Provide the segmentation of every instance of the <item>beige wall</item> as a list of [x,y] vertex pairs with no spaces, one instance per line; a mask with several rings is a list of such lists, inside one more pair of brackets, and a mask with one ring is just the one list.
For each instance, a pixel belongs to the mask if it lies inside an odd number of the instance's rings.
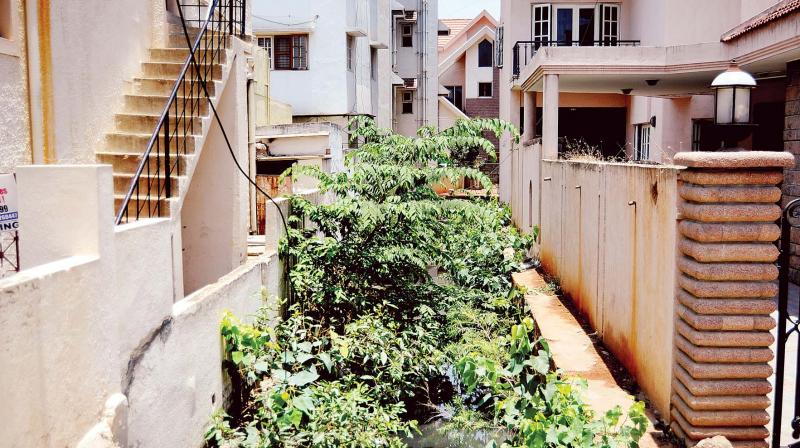
[[541,160],[541,144],[535,143],[510,152],[509,200],[515,224],[525,232],[537,225],[540,229],[540,240],[535,250],[547,271],[558,279],[563,290],[587,317],[606,345],[634,376],[648,397],[664,417],[669,415],[671,380],[675,257],[677,168],[625,164],[589,163]]

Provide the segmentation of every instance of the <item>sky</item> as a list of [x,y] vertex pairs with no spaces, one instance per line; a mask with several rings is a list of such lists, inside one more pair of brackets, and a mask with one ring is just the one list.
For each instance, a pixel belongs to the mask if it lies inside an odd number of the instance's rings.
[[456,18],[473,18],[484,9],[490,12],[495,19],[499,19],[500,11],[500,0],[439,0],[439,19]]

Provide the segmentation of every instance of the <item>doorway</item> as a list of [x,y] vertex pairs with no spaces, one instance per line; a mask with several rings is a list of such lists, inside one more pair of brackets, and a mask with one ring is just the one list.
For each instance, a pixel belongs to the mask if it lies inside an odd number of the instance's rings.
[[596,34],[597,30],[595,26],[595,7],[567,6],[559,6],[555,8],[555,37],[559,46],[592,46],[597,38]]

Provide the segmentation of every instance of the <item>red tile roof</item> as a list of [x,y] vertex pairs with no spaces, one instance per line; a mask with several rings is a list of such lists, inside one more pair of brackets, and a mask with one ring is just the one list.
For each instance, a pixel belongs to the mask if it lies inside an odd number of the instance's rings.
[[781,1],[752,18],[742,23],[736,27],[723,34],[721,38],[721,42],[726,42],[734,39],[752,30],[767,24],[800,9],[800,0],[781,0]]
[[440,50],[445,47],[450,40],[459,34],[464,28],[470,24],[473,19],[441,19],[440,21],[451,30],[448,36],[438,36],[438,47]]

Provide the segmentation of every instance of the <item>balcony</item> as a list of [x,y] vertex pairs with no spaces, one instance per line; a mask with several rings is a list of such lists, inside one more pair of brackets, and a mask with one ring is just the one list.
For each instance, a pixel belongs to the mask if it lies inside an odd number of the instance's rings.
[[539,49],[546,46],[552,47],[587,46],[602,47],[625,46],[639,46],[640,40],[630,40],[604,39],[604,40],[583,41],[555,40],[520,41],[516,42],[513,48],[512,59],[513,68],[512,79],[518,79],[522,69],[532,60]]

